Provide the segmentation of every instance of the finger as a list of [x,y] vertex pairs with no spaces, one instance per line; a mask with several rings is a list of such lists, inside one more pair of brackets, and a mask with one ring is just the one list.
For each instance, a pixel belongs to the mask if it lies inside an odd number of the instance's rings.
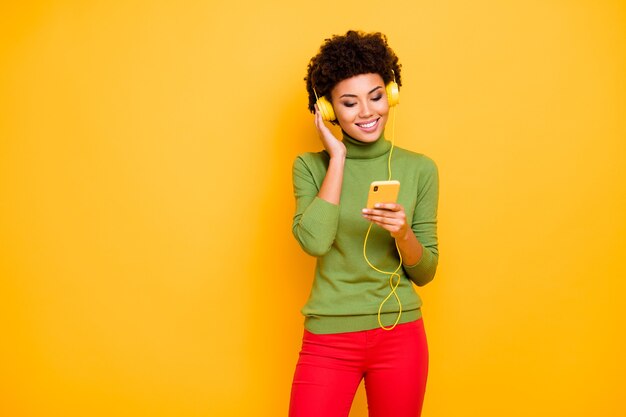
[[317,105],[316,104],[315,123],[317,128],[320,133],[325,132],[323,131],[328,131],[328,129],[324,121],[321,113],[317,107]]
[[323,120],[322,122],[321,114],[319,111],[316,104],[315,120],[315,124],[317,129],[319,130],[321,125],[323,125]]
[[323,118],[322,113],[319,108],[317,104],[315,104],[315,110],[316,108],[315,115],[317,119],[318,119],[320,123],[323,123]]
[[383,222],[375,220],[371,220],[373,224],[375,224],[388,231],[393,234],[399,232],[403,230],[403,226],[401,224],[395,223]]
[[394,216],[393,217],[394,212],[393,212],[382,210],[363,209],[363,214],[371,218],[373,217],[388,218],[393,218]]
[[391,217],[383,216],[372,214],[365,214],[364,212],[363,217],[378,224],[383,225],[398,225],[398,226],[402,225],[402,221],[398,219]]
[[403,211],[403,207],[399,204],[395,203],[376,203],[374,207],[376,208],[388,210],[396,212],[401,211]]
[[401,219],[405,219],[406,217],[405,213],[402,211],[395,211],[387,209],[370,209],[366,208],[362,210],[362,213],[391,218]]

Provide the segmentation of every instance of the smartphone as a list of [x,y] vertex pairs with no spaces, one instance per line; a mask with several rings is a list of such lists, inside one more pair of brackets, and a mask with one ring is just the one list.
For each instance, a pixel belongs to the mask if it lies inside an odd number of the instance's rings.
[[391,180],[389,181],[375,181],[371,183],[369,190],[368,198],[366,208],[374,208],[375,203],[395,203],[399,192],[400,182],[396,180]]

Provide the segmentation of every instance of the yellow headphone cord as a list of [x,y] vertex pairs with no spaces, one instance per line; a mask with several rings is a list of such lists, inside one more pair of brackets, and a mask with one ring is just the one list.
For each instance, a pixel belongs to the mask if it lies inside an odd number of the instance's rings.
[[[363,250],[363,254],[365,259],[369,266],[378,272],[389,276],[389,283],[391,291],[380,304],[377,317],[379,325],[382,329],[388,331],[393,330],[400,320],[402,313],[402,303],[396,291],[402,277],[398,273],[402,266],[402,256],[397,243],[394,239],[397,252],[399,256],[399,263],[396,269],[392,272],[382,270],[373,265],[368,259],[366,250],[367,242],[373,224],[371,221],[364,239]],[[387,327],[382,324],[381,317],[382,308],[392,295],[396,298],[399,308],[398,314],[393,325]],[[391,159],[395,142],[395,119],[397,110],[397,106],[393,106],[392,129],[392,145],[389,153],[388,162],[388,180],[391,180],[392,173],[391,168]]]

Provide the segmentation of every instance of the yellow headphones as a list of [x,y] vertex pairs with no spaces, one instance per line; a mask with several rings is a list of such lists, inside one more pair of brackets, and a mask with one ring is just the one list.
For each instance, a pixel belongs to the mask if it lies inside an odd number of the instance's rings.
[[[313,90],[316,97],[316,103],[324,121],[332,121],[337,120],[332,105],[324,96],[318,97],[314,88]],[[399,87],[395,80],[395,73],[394,75],[394,80],[389,82],[386,86],[386,92],[390,108],[396,105],[399,103]]]

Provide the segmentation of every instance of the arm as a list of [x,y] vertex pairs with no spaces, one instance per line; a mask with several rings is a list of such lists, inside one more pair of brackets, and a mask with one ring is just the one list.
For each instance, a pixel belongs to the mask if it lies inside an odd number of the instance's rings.
[[330,157],[327,169],[321,185],[318,189],[312,173],[302,157],[298,157],[294,163],[293,172],[293,181],[296,200],[296,213],[294,217],[292,229],[295,237],[304,251],[314,256],[321,256],[328,252],[334,241],[338,223],[339,208],[338,207],[343,179],[343,170],[345,162],[346,149],[342,142],[335,138],[330,131],[324,124],[320,114],[316,111],[315,122],[320,137]]
[[434,278],[438,262],[437,217],[438,193],[438,174],[436,165],[432,161],[421,175],[419,188],[413,218],[409,227],[404,209],[399,203],[382,204],[373,210],[363,209],[363,217],[378,224],[390,232],[391,236],[395,238],[402,257],[404,270],[412,281],[419,286],[425,285]]
[[411,231],[421,247],[421,254],[415,262],[409,262],[409,259],[403,262],[404,269],[408,276],[416,285],[421,286],[425,285],[433,279],[437,268],[438,262],[437,214],[438,206],[439,184],[439,179],[437,167],[431,160],[427,168],[422,174],[424,178],[419,189],[413,217],[411,224]]

